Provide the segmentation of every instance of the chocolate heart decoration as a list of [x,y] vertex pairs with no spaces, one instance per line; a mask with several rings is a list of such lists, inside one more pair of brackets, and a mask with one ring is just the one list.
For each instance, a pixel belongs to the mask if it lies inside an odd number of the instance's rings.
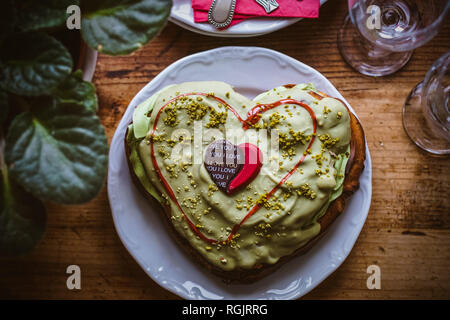
[[[241,123],[244,130],[248,129],[253,124],[258,122],[262,114],[268,110],[287,104],[295,104],[305,109],[311,117],[313,129],[313,134],[307,146],[306,151],[310,150],[315,138],[317,127],[317,120],[314,111],[306,104],[294,99],[283,99],[273,103],[256,105],[248,113],[246,119],[242,119],[236,110],[221,98],[214,96],[210,96],[231,111],[237,119]],[[217,243],[218,240],[209,238],[202,232],[197,227],[186,214],[179,202],[172,188],[162,174],[155,156],[153,140],[150,140],[151,158],[154,167],[169,196],[175,203],[193,232],[201,239],[210,243]],[[269,199],[286,181],[300,165],[305,159],[307,152],[305,152],[296,164],[279,182],[274,188],[265,194],[266,199]],[[198,92],[193,92],[179,95],[167,102],[156,114],[151,134],[154,135],[162,111],[170,104],[174,101],[183,97],[194,95],[207,96],[209,94]],[[262,207],[258,202],[245,216],[240,222],[234,225],[227,241],[231,241],[243,223]],[[240,182],[239,173],[244,172],[242,169],[229,185],[228,190],[232,184],[236,179],[237,188],[243,185],[238,183]],[[248,181],[243,174],[242,180]],[[244,155],[246,154],[244,150]]]
[[226,140],[218,140],[211,143],[206,149],[204,165],[214,183],[223,191],[228,194],[232,194],[248,184],[256,177],[259,172],[262,165],[262,153],[257,146],[250,143],[244,143],[237,146]]
[[243,161],[244,155],[242,150],[227,140],[216,140],[207,147],[205,154],[204,166],[210,175],[211,178],[218,187],[218,188],[227,193],[229,185],[234,177],[240,172],[243,166]]

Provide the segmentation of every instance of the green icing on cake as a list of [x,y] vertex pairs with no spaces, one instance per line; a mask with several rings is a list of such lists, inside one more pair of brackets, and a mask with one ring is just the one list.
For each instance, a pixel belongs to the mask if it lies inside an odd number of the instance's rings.
[[[168,203],[171,209],[171,220],[176,230],[211,263],[225,270],[232,270],[236,268],[251,268],[262,263],[272,264],[303,246],[320,232],[320,224],[316,221],[325,213],[331,202],[341,195],[350,146],[350,119],[347,109],[340,101],[330,98],[316,99],[307,92],[317,90],[311,85],[300,84],[292,88],[279,87],[262,94],[251,101],[233,91],[229,85],[219,82],[191,82],[165,88],[147,100],[136,108],[126,141],[131,149],[130,162],[144,189],[159,201]],[[281,149],[266,159],[258,176],[244,189],[233,195],[227,195],[218,189],[203,166],[203,159],[195,159],[195,148],[185,147],[194,140],[194,124],[200,122],[204,139],[197,147],[203,150],[215,139],[226,138],[236,145],[245,141],[257,144],[263,140],[260,129],[243,130],[242,125],[231,112],[211,96],[225,100],[244,120],[248,111],[259,103],[270,103],[282,99],[290,98],[303,102],[313,109],[317,118],[317,135],[310,152],[306,152],[307,144],[300,141],[308,136],[312,136],[312,121],[307,111],[297,105],[280,106],[262,114],[258,122],[261,128],[266,128],[270,139],[274,134],[291,139],[299,138],[285,157]],[[213,245],[201,239],[191,230],[174,201],[169,198],[153,167],[150,155],[150,139],[153,139],[156,160],[165,178],[173,189],[179,203],[189,218],[206,237],[219,240]],[[265,196],[297,162],[305,152],[306,156],[304,161],[289,179],[268,200]],[[226,241],[234,225],[238,223],[257,202],[263,206],[243,224],[232,241]],[[209,96],[194,95],[178,99],[161,112],[154,136],[150,135],[156,115],[163,106],[174,97],[193,92],[209,93]],[[259,146],[265,156],[270,147]],[[213,120],[218,124],[212,128],[205,126]]]

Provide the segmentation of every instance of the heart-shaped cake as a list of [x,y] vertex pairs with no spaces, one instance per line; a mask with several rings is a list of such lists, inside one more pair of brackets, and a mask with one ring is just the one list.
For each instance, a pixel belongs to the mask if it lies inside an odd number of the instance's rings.
[[365,151],[364,133],[357,119],[339,99],[331,98],[315,89],[311,84],[287,85],[272,89],[250,100],[236,92],[226,83],[209,81],[205,82],[192,82],[169,86],[158,92],[136,107],[126,135],[126,149],[130,170],[137,185],[152,200],[161,205],[168,224],[167,231],[173,233],[181,246],[193,257],[223,279],[252,282],[273,271],[282,264],[310,247],[343,210],[347,199],[358,187],[359,177],[364,167]]

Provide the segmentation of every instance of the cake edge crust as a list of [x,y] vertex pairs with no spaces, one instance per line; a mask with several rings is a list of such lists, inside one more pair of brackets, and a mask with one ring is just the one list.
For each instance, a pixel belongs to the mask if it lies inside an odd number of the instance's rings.
[[[217,267],[209,262],[179,234],[173,225],[170,220],[171,214],[170,207],[159,203],[157,200],[146,191],[135,174],[129,159],[131,151],[127,143],[126,139],[128,132],[128,127],[124,140],[126,156],[130,174],[134,183],[141,192],[151,203],[156,208],[158,207],[163,212],[165,217],[163,220],[172,237],[184,250],[191,258],[227,283],[237,282],[242,283],[252,283],[269,275],[294,258],[305,253],[321,239],[329,227],[344,210],[347,200],[359,189],[359,178],[364,169],[364,162],[366,157],[365,150],[365,137],[363,129],[359,121],[342,100],[338,99],[346,106],[350,116],[351,137],[350,146],[350,157],[347,165],[342,194],[331,203],[323,216],[317,220],[320,225],[320,232],[305,245],[295,250],[292,254],[282,257],[274,264],[260,264],[250,269],[238,268],[230,271],[226,271]],[[321,99],[328,96],[322,93]],[[288,88],[292,85],[284,85]]]

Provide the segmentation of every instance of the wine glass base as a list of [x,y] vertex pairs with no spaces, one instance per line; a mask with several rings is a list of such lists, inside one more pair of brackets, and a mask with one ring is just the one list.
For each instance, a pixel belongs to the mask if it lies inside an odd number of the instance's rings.
[[403,107],[403,126],[410,139],[421,149],[434,155],[450,155],[450,141],[435,135],[428,125],[428,122],[424,115],[424,111],[422,105],[422,88],[423,84],[419,83],[410,93],[407,98]]
[[338,32],[338,47],[341,55],[348,64],[357,71],[368,76],[383,76],[391,74],[402,68],[411,58],[413,51],[401,52],[393,52],[382,49],[376,47],[362,36],[352,22],[348,13],[344,20],[343,24]]

